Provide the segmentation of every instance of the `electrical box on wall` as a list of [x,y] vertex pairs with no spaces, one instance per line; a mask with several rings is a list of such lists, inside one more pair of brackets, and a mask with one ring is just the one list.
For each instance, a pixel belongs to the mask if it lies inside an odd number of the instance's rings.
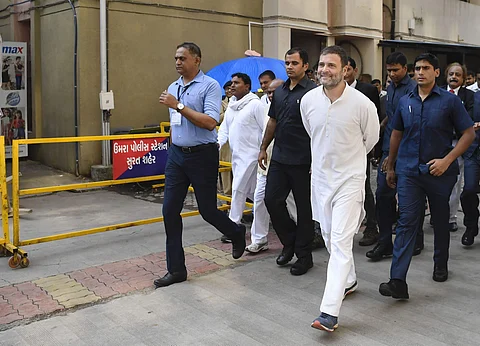
[[408,29],[411,30],[415,30],[415,26],[416,20],[414,19],[409,19],[408,22]]
[[112,91],[108,92],[101,92],[100,95],[100,108],[103,110],[109,110],[114,109],[114,96]]

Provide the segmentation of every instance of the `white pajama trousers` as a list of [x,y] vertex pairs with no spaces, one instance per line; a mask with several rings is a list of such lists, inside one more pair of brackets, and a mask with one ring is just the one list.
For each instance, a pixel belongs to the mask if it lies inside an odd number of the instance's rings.
[[325,205],[323,221],[320,222],[322,234],[326,247],[330,254],[327,271],[327,279],[322,302],[320,307],[320,311],[338,317],[344,296],[345,288],[352,286],[356,280],[356,276],[353,255],[353,240],[354,236],[358,231],[364,214],[363,205],[363,191],[352,192],[347,194],[341,192],[342,196],[335,197],[331,205]]
[[237,224],[241,223],[242,216],[246,206],[245,205],[247,197],[251,199],[253,199],[253,194],[248,194],[237,190],[233,190],[232,193],[232,197],[230,210],[229,217],[231,220]]
[[463,189],[464,177],[464,159],[460,156],[457,158],[459,167],[460,173],[457,178],[457,181],[453,188],[451,193],[449,202],[450,210],[450,214],[449,223],[457,222],[457,213],[459,208],[460,202],[460,197]]
[[267,176],[257,173],[257,181],[256,188],[254,194],[254,217],[251,229],[251,240],[252,244],[262,244],[267,242],[267,238],[269,227],[269,222],[270,218],[264,201],[265,195],[265,191]]

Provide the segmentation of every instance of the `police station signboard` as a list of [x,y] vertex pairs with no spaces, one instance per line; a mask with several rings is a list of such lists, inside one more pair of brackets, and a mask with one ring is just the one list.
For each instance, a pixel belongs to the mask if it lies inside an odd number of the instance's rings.
[[113,175],[114,180],[140,177],[157,175],[161,175],[165,173],[165,167],[167,158],[168,144],[168,138],[162,137],[157,138],[134,139],[120,140],[116,140],[112,141]]
[[[11,148],[12,140],[27,138],[27,61],[27,51],[26,43],[22,42],[2,42],[2,67],[0,97],[0,115],[1,135],[5,137],[6,157],[11,159]],[[24,157],[28,155],[27,145],[19,145],[19,156]]]

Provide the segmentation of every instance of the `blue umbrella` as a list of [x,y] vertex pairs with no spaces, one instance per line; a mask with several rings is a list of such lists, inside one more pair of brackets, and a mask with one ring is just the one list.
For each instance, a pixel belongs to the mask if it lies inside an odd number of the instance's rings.
[[285,80],[287,79],[285,68],[285,64],[283,60],[263,57],[247,57],[228,61],[216,66],[206,73],[209,76],[216,80],[222,87],[226,82],[231,80],[231,75],[238,72],[248,74],[252,81],[252,86],[251,90],[255,92],[260,86],[258,79],[259,75],[266,70],[270,70],[274,72],[277,78]]

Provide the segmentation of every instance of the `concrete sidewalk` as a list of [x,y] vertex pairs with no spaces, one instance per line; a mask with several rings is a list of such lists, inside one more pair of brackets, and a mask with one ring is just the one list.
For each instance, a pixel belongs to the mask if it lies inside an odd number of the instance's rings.
[[[408,278],[411,299],[407,302],[398,302],[378,295],[378,285],[389,278],[389,260],[373,264],[365,258],[366,248],[354,246],[360,289],[346,299],[340,317],[340,329],[331,335],[310,328],[310,322],[317,316],[326,276],[327,252],[323,250],[314,251],[315,267],[306,275],[299,277],[290,276],[288,268],[276,267],[274,258],[282,248],[274,233],[269,234],[270,250],[255,256],[246,255],[237,261],[232,260],[230,253],[231,245],[219,243],[219,233],[198,216],[184,219],[184,240],[189,278],[187,282],[154,291],[151,280],[165,273],[165,232],[161,223],[25,247],[31,262],[29,268],[12,270],[7,265],[8,258],[0,258],[0,345],[287,345],[329,344],[334,345],[480,345],[480,304],[478,294],[480,252],[477,244],[466,250],[459,243],[464,227],[452,234],[449,281],[439,284],[432,280],[433,232],[426,217],[425,230],[425,251],[413,259]],[[20,199],[22,207],[33,208],[33,213],[21,218],[21,238],[24,239],[159,216],[161,212],[162,194],[148,190],[148,184],[84,192],[64,192]],[[29,179],[25,169],[23,185],[31,181],[33,186],[42,186],[42,167],[37,167],[41,172]],[[55,182],[55,174],[67,184],[78,179],[53,170],[44,174]],[[185,208],[189,210],[196,208],[193,196],[189,195]],[[358,245],[361,233],[354,240]]]
[[[478,299],[478,287],[480,254],[477,246],[467,251],[458,245],[460,234],[453,235],[450,279],[444,283],[436,283],[431,279],[432,265],[432,234],[427,230],[425,251],[413,260],[409,275],[410,301],[396,301],[378,294],[378,284],[388,278],[389,261],[374,263],[365,260],[363,247],[355,249],[357,271],[359,278],[359,289],[345,300],[339,321],[341,327],[334,333],[330,334],[310,328],[310,323],[317,315],[325,281],[327,255],[324,250],[314,251],[315,267],[307,274],[298,278],[289,274],[288,267],[277,267],[272,256],[213,272],[202,276],[191,276],[187,282],[156,290],[148,290],[80,310],[71,310],[45,320],[13,328],[0,333],[0,345],[259,345],[480,345],[480,303]],[[276,251],[269,251],[263,254],[273,255]],[[95,275],[94,271],[84,270],[91,275]]]

